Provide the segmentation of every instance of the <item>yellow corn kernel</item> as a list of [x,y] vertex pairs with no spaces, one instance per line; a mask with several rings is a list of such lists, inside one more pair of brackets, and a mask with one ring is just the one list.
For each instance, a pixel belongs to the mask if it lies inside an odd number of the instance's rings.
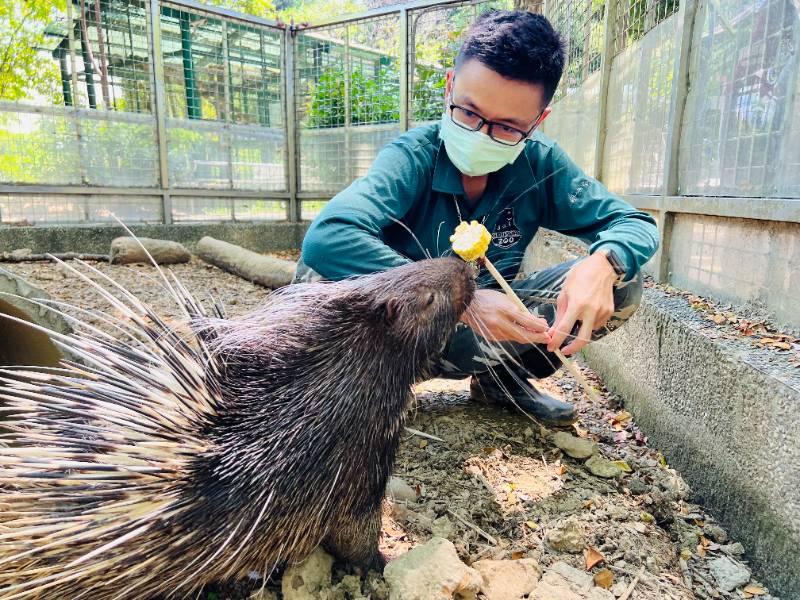
[[456,254],[466,261],[473,261],[485,255],[491,241],[491,235],[483,224],[473,220],[470,224],[463,220],[457,227],[454,233],[450,238],[453,250]]

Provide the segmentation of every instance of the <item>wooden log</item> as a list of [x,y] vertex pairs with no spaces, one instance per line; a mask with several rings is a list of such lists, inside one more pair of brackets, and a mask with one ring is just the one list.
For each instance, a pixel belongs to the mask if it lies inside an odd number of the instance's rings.
[[296,266],[294,262],[262,255],[232,244],[206,236],[201,239],[197,244],[195,252],[201,259],[222,269],[259,285],[273,289],[287,285],[292,281]]

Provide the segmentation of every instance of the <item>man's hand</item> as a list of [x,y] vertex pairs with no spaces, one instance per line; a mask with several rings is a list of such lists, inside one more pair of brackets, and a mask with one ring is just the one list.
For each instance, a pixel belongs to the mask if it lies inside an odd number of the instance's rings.
[[557,300],[556,320],[547,332],[552,336],[547,348],[551,352],[559,348],[571,331],[577,321],[581,322],[578,336],[562,350],[565,355],[571,355],[578,351],[591,341],[592,332],[606,324],[614,311],[613,286],[617,276],[613,268],[604,254],[598,252],[578,263],[569,272]]
[[488,341],[495,342],[510,341],[528,344],[550,342],[550,336],[547,332],[548,324],[544,319],[534,316],[528,312],[523,313],[517,305],[503,293],[495,290],[480,289],[475,292],[473,299],[468,308],[462,315],[461,320]]

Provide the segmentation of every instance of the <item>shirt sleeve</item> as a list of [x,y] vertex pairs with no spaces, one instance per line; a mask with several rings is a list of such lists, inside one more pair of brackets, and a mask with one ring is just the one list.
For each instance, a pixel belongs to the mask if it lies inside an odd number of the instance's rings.
[[541,226],[582,240],[590,245],[589,252],[593,253],[601,248],[613,249],[625,266],[627,279],[634,277],[645,263],[651,258],[658,248],[658,233],[655,219],[646,212],[640,211],[610,192],[598,181],[586,175],[556,143],[540,163],[534,166],[535,175],[545,188],[545,195],[549,200],[543,208]]
[[408,144],[393,142],[380,151],[367,175],[355,181],[326,204],[307,232],[302,245],[302,261],[326,279],[337,280],[351,276],[383,271],[412,261],[385,244],[384,230],[402,219],[421,195],[427,182],[424,170]]

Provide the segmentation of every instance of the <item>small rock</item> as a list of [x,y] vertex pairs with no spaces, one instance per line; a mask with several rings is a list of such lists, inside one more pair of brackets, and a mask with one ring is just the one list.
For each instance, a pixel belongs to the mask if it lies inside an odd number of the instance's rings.
[[738,542],[734,543],[720,546],[720,549],[726,554],[734,556],[739,556],[743,555],[745,551],[743,545]]
[[642,522],[634,522],[630,524],[631,529],[637,532],[638,533],[642,534],[646,533],[647,529],[646,523]]
[[384,571],[384,576],[390,591],[390,600],[429,600],[435,598],[451,598],[455,595],[464,600],[475,600],[483,582],[482,576],[478,571],[467,566],[460,561],[453,545],[450,541],[434,537],[426,543],[411,550],[405,554],[388,563]]
[[161,264],[185,263],[191,259],[191,254],[182,244],[173,241],[144,238],[118,237],[111,242],[110,259],[111,264],[150,263],[150,255],[156,263]]
[[407,483],[402,479],[398,477],[391,477],[386,488],[386,494],[389,498],[397,501],[416,502],[417,498],[416,491]]
[[719,557],[708,562],[709,568],[721,590],[729,592],[750,581],[750,570],[744,565],[727,557]]
[[480,591],[486,596],[486,600],[518,600],[522,597],[530,594],[535,587],[541,576],[541,572],[536,561],[528,558],[517,560],[479,560],[472,565],[483,577],[484,583]]
[[566,522],[550,530],[547,535],[547,543],[550,548],[558,552],[564,552],[576,554],[581,552],[585,547],[585,541],[582,528],[576,520],[569,518]]
[[598,449],[597,444],[590,440],[576,437],[564,432],[556,432],[553,437],[554,444],[570,457],[578,459],[588,458],[596,453]]
[[17,249],[13,250],[10,254],[11,258],[19,260],[19,259],[23,259],[28,257],[32,254],[32,250],[28,248]]
[[629,479],[628,488],[632,495],[642,495],[648,492],[651,488],[644,481],[637,477]]
[[250,595],[249,600],[278,600],[277,594],[271,590],[265,589],[259,589],[254,592]]
[[593,475],[604,478],[613,478],[622,474],[622,471],[619,466],[608,460],[596,455],[588,459],[585,464],[588,469]]
[[705,536],[709,538],[713,541],[719,544],[725,544],[729,540],[727,532],[723,528],[718,525],[714,524],[706,524],[703,528],[703,532]]
[[432,521],[431,532],[434,537],[438,537],[448,539],[455,537],[456,531],[455,527],[447,516],[442,516]]
[[613,584],[610,591],[617,598],[621,596],[625,591],[627,587],[627,583],[620,581]]
[[284,600],[315,600],[326,595],[331,586],[331,571],[334,559],[318,546],[303,562],[290,566],[283,575],[282,582],[282,591]]

